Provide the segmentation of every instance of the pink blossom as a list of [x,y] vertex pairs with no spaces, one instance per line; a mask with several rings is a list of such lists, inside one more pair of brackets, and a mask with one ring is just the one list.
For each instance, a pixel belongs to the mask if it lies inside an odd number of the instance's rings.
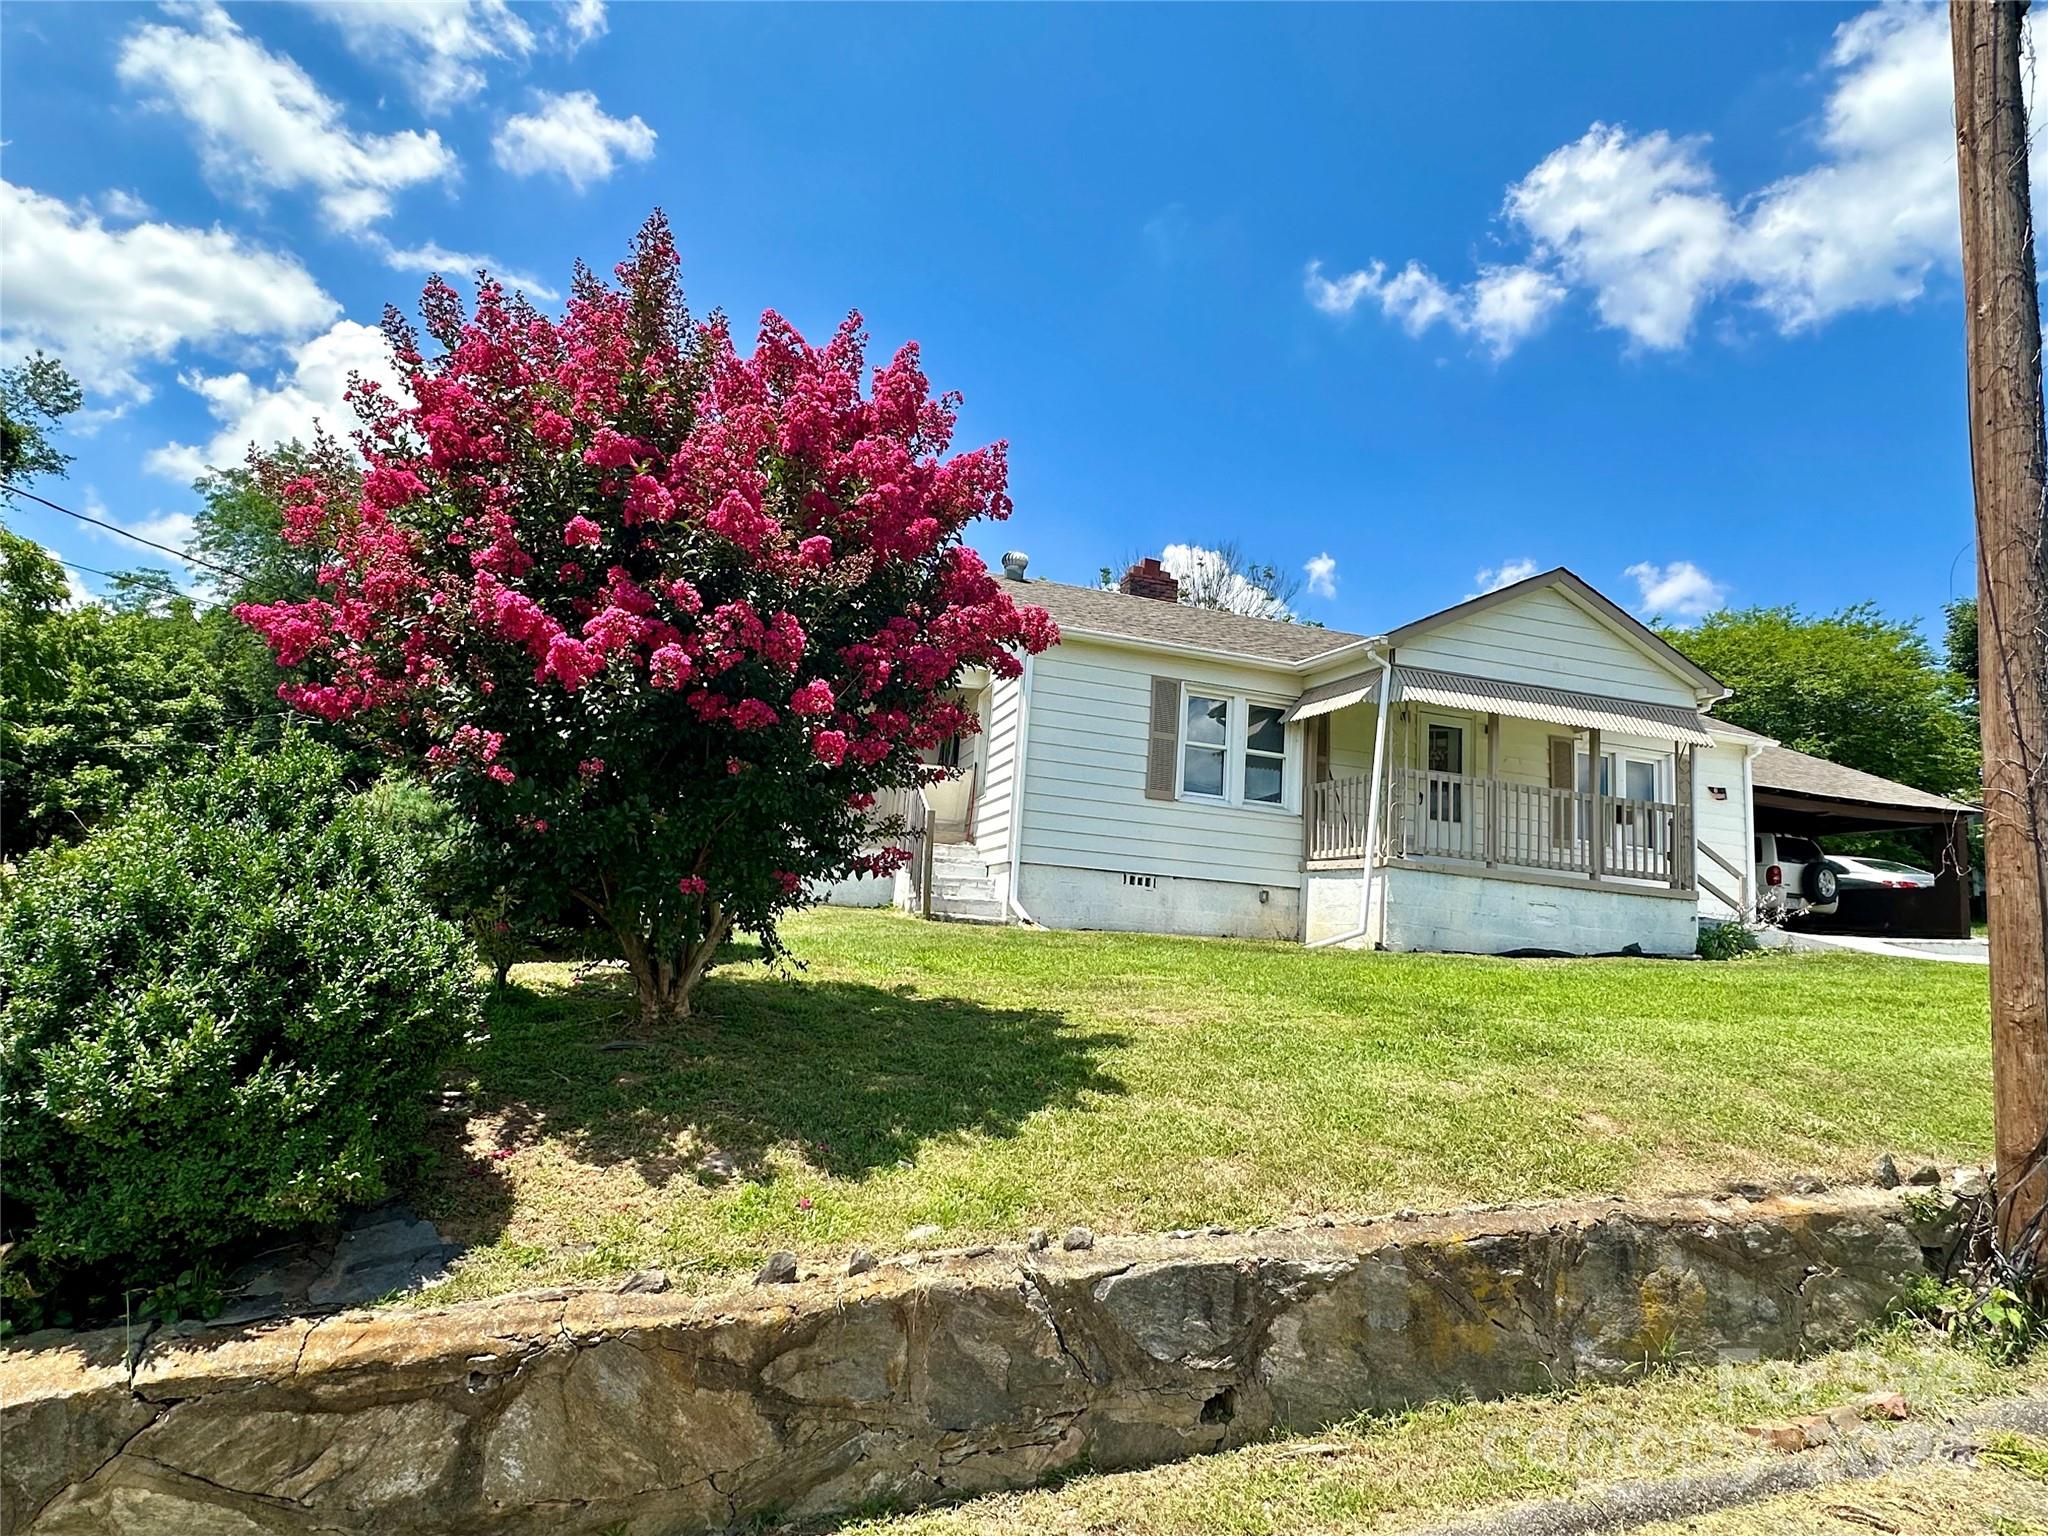
[[674,690],[682,688],[692,675],[694,668],[690,657],[680,644],[667,643],[654,650],[649,659],[649,680],[654,687]]
[[803,564],[820,569],[830,564],[833,553],[831,539],[821,535],[816,535],[803,539],[798,546],[798,555]]
[[791,695],[790,706],[792,713],[803,716],[829,715],[836,706],[830,685],[822,679],[814,679],[798,689]]
[[784,870],[773,870],[772,877],[785,895],[794,894],[802,887],[802,876]]
[[778,723],[780,717],[777,711],[763,700],[749,697],[741,700],[732,710],[732,723],[737,730],[746,731],[765,729]]
[[603,532],[599,525],[587,517],[580,514],[570,519],[562,528],[562,539],[564,544],[572,547],[585,546],[597,546],[604,541]]
[[577,769],[579,777],[586,782],[596,779],[604,773],[606,764],[602,758],[591,757],[579,761]]
[[557,411],[549,409],[540,412],[535,421],[534,429],[535,437],[546,446],[559,450],[568,446],[573,437],[573,427],[569,420]]
[[707,882],[700,876],[691,875],[683,877],[678,881],[678,890],[683,894],[689,896],[703,896],[708,890]]
[[841,765],[848,751],[848,736],[839,730],[822,730],[814,733],[811,742],[814,755],[822,762],[833,768]]
[[564,634],[557,634],[549,644],[546,659],[541,670],[543,674],[551,674],[560,680],[565,688],[572,693],[603,670],[603,653],[597,648]]

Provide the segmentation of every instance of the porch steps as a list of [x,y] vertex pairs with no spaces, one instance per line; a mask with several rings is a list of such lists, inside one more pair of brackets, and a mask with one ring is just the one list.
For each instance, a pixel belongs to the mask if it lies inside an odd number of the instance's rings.
[[1009,920],[989,867],[970,845],[938,844],[933,851],[932,917],[944,920],[999,925]]

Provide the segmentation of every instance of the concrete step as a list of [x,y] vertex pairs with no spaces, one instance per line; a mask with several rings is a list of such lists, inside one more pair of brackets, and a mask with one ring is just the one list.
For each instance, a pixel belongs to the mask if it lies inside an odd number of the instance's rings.
[[935,899],[932,912],[934,918],[950,921],[998,925],[1008,922],[1008,915],[1000,902],[993,899],[982,901],[953,901],[941,902]]

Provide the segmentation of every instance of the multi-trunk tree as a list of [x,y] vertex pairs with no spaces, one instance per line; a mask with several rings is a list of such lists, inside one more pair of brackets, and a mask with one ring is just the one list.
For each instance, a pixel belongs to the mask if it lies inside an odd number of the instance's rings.
[[933,395],[909,345],[867,379],[857,316],[818,348],[770,312],[750,356],[738,353],[720,316],[696,323],[684,309],[670,230],[656,214],[610,284],[582,270],[559,320],[483,281],[471,315],[445,284],[429,284],[421,308],[431,349],[394,313],[385,321],[409,400],[357,381],[361,496],[337,499],[310,477],[288,487],[284,538],[322,552],[317,596],[238,609],[295,677],[280,692],[297,709],[357,725],[428,772],[477,824],[520,888],[587,906],[615,935],[648,1020],[680,1017],[718,948],[736,929],[777,951],[776,919],[824,881],[893,868],[902,852],[875,842],[876,797],[923,781],[924,755],[950,734],[976,728],[954,687],[970,667],[1008,676],[1058,637],[1044,611],[1015,605],[960,539],[968,523],[1009,514],[1004,445],[950,453],[957,398]]

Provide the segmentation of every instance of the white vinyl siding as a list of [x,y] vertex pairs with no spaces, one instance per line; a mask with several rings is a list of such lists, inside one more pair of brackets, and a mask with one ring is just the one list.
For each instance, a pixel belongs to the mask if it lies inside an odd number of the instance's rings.
[[[1750,868],[1753,861],[1749,802],[1745,793],[1744,746],[1737,740],[1698,749],[1695,756],[1696,840],[1712,848],[1739,868]],[[1702,853],[1695,863],[1699,875],[1734,896],[1740,897],[1739,881]],[[1723,918],[1735,915],[1701,885],[1698,908],[1704,916]],[[1716,787],[1727,791],[1725,800],[1714,799],[1709,791]]]
[[1691,683],[1616,633],[1610,626],[1552,588],[1539,588],[1519,597],[1431,629],[1399,646],[1395,660],[1402,664],[1643,701],[1693,706],[1697,699]]
[[[1287,675],[1070,639],[1035,660],[1026,759],[1022,860],[1034,864],[1293,888],[1299,884],[1302,833],[1299,812],[1267,806],[1245,806],[1204,799],[1154,800],[1144,797],[1152,676],[1181,678],[1188,692],[1285,700],[1298,695],[1299,685]],[[1298,742],[1300,727],[1292,726],[1288,738]],[[1298,754],[1288,770],[1299,776]]]
[[1018,742],[1018,725],[1023,694],[1022,680],[998,679],[992,683],[984,726],[982,761],[983,776],[974,823],[974,848],[987,863],[1004,862],[1008,860]]

